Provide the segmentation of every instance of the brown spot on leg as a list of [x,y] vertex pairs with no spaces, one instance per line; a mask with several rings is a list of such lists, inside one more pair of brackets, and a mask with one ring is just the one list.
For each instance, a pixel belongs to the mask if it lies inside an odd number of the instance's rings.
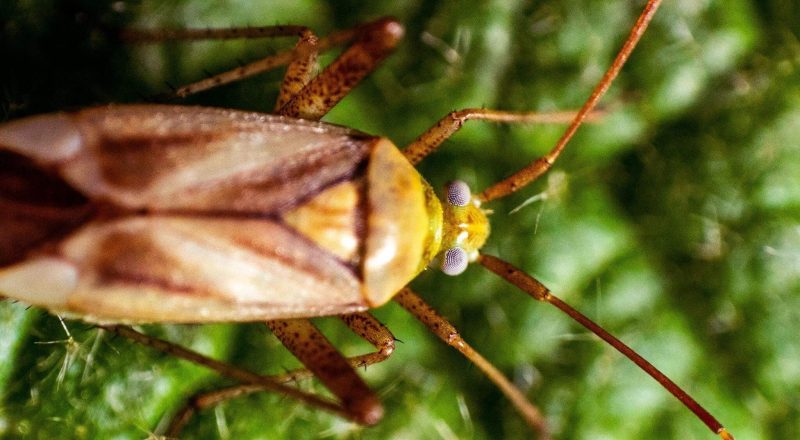
[[308,84],[317,67],[318,43],[318,38],[309,30],[303,32],[300,39],[295,46],[294,53],[295,58],[288,66],[283,79],[280,89],[279,96],[274,107],[274,112],[277,112]]
[[374,346],[378,351],[350,358],[351,365],[358,367],[364,367],[381,362],[386,359],[394,352],[395,346],[395,339],[390,330],[373,316],[366,312],[360,312],[340,316],[340,318],[353,332]]
[[378,65],[398,44],[404,33],[402,25],[391,18],[385,18],[365,25],[359,29],[356,41],[321,73],[313,79],[279,111],[280,114],[299,118],[316,120],[322,117],[345,96],[365,77],[374,70]]
[[355,420],[362,424],[371,425],[376,423],[383,417],[383,408],[375,395],[355,372],[345,358],[340,354],[311,322],[305,319],[269,321],[267,324],[273,332],[290,351],[310,370],[319,378],[331,392],[339,398],[346,412]]

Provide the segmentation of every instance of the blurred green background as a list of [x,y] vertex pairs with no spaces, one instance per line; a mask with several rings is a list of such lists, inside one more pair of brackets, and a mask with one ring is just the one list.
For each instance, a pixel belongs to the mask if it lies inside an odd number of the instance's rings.
[[[527,269],[564,298],[623,339],[689,391],[740,439],[799,438],[800,434],[800,156],[797,135],[800,131],[800,5],[788,0],[668,0],[602,105],[609,112],[602,122],[583,128],[549,175],[516,196],[491,204],[494,232],[485,249]],[[33,0],[0,3],[0,119],[111,102],[135,102],[167,89],[166,83],[182,84],[292,44],[288,40],[136,46],[120,45],[107,31],[124,27],[263,25],[281,23],[307,24],[322,34],[383,15],[394,15],[407,25],[407,37],[395,55],[325,119],[407,143],[451,109],[476,106],[520,110],[577,109],[602,74],[639,12],[642,1],[374,1],[366,5],[352,1],[124,1]],[[455,279],[431,272],[420,277],[413,285],[463,332],[465,338],[509,376],[546,415],[557,438],[714,439],[699,421],[646,375],[551,307],[536,303],[477,266]],[[227,383],[209,372],[99,332],[78,320],[65,322],[75,341],[68,344],[59,320],[45,312],[7,301],[0,304],[0,434],[7,438],[144,438],[193,391]],[[386,417],[377,427],[363,428],[274,395],[247,396],[200,414],[186,430],[186,438],[349,438],[384,439],[529,438],[531,432],[496,388],[456,352],[441,343],[392,303],[375,312],[402,342],[391,359],[362,373],[386,403]],[[482,189],[551,148],[563,126],[511,127],[472,122],[420,168],[437,188],[456,177]],[[261,324],[197,326],[148,326],[146,330],[258,371],[280,372],[297,364]],[[190,103],[270,111],[281,74],[277,72],[192,97]],[[368,350],[332,318],[318,322],[346,354]],[[534,196],[536,200],[514,213],[509,212]],[[313,381],[301,386],[319,391]]]

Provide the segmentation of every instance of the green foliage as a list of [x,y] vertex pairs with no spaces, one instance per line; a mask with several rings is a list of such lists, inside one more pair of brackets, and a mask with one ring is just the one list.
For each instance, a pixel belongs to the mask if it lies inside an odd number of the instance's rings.
[[[603,104],[607,116],[581,131],[549,175],[521,193],[491,205],[494,234],[485,248],[534,274],[560,295],[631,345],[689,391],[741,439],[796,438],[800,435],[800,343],[796,335],[800,312],[800,147],[796,137],[800,127],[800,5],[781,0],[667,1]],[[289,22],[310,25],[321,34],[391,13],[407,24],[407,38],[395,55],[326,119],[387,136],[402,146],[452,109],[479,106],[519,110],[575,109],[582,103],[627,34],[642,2],[574,0],[528,2],[517,0],[474,1],[342,2],[295,1],[67,2],[39,0],[0,4],[1,109],[5,118],[109,102],[132,102],[166,89],[164,83],[183,84],[292,43],[232,42],[129,47],[118,43],[107,30],[122,27],[258,25]],[[475,267],[456,279],[426,273],[413,285],[463,332],[466,339],[511,377],[548,417],[557,438],[714,438],[703,425],[648,377],[568,319]],[[0,305],[0,434],[10,438],[143,438],[191,392],[227,383],[209,372],[102,333],[78,321],[66,321],[76,343],[40,344],[67,338],[58,320],[45,312],[7,301]],[[392,304],[375,312],[403,342],[389,360],[363,373],[385,403],[387,415],[378,426],[365,429],[274,395],[245,396],[198,415],[186,430],[186,438],[528,438],[531,433],[501,394],[479,372]],[[510,127],[472,122],[420,167],[436,188],[457,177],[480,189],[514,171],[555,144],[562,126]],[[280,372],[297,364],[261,325],[153,326],[146,330],[258,371]],[[276,72],[192,97],[191,103],[269,111],[281,74]],[[334,320],[320,320],[320,324],[346,354],[367,350]],[[512,214],[508,212],[536,194],[543,198]]]

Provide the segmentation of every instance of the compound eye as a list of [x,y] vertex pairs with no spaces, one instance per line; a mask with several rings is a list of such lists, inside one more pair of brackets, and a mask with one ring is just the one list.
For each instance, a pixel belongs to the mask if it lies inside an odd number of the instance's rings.
[[465,206],[469,203],[471,196],[469,186],[464,182],[460,180],[451,181],[447,186],[447,199],[450,204],[461,207]]
[[466,270],[468,263],[468,257],[467,252],[458,247],[454,247],[447,250],[444,255],[441,266],[441,270],[446,274],[452,276],[458,275]]

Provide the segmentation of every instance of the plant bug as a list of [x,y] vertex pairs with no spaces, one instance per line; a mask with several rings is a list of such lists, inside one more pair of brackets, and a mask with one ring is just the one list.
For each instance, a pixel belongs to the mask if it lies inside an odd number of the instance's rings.
[[[459,147],[455,147],[453,148],[457,148]],[[508,147],[505,148],[508,149]]]

